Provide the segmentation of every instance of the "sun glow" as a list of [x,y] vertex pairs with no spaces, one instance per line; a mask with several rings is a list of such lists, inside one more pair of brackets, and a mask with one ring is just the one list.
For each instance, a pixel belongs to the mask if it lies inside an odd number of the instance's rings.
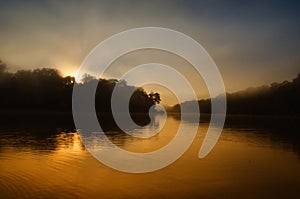
[[76,78],[74,79],[78,82],[82,79],[82,75],[78,73],[78,70],[74,69],[75,70],[70,70],[63,73],[64,76],[71,76]]
[[79,81],[81,78],[78,77],[78,75],[77,71],[73,71],[75,72],[70,72],[68,75],[76,78],[74,79],[77,81]]

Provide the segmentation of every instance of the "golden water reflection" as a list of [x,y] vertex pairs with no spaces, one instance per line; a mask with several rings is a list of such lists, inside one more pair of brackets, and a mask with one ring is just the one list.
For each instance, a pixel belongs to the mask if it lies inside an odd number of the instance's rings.
[[[41,137],[39,134],[27,132],[1,132],[0,151],[0,198],[136,198],[300,198],[299,186],[300,182],[300,163],[299,156],[288,143],[276,142],[267,135],[252,129],[225,128],[219,142],[211,153],[205,159],[198,159],[198,153],[208,124],[201,123],[195,140],[187,151],[178,161],[163,169],[155,172],[143,174],[130,174],[117,171],[107,167],[100,163],[89,154],[82,144],[77,132],[63,132],[46,135]],[[139,152],[155,150],[166,143],[175,135],[171,133],[178,126],[179,120],[169,117],[166,126],[160,133],[148,140],[130,138],[126,135],[114,136],[115,142],[125,149]]]

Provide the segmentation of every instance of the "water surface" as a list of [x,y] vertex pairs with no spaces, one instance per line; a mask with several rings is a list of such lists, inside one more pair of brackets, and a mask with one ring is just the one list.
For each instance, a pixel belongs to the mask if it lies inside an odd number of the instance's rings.
[[[1,128],[0,139],[0,198],[300,198],[300,157],[298,141],[294,137],[286,136],[292,133],[284,131],[297,131],[289,128],[278,129],[282,133],[277,133],[268,127],[249,125],[227,125],[224,129],[219,141],[211,153],[203,159],[198,159],[198,153],[209,123],[196,124],[188,121],[181,121],[188,125],[199,125],[198,134],[191,146],[181,158],[169,166],[159,171],[143,174],[129,174],[114,170],[100,163],[90,155],[82,144],[78,132],[66,132],[59,128]],[[168,143],[174,136],[180,122],[177,117],[168,117],[165,125],[161,132],[148,139],[140,139],[115,131],[106,132],[112,141],[118,146],[130,151],[145,152],[156,150]],[[153,128],[157,128],[161,125],[158,117],[156,126],[151,126],[142,132],[138,129],[131,129],[135,133],[148,133]]]

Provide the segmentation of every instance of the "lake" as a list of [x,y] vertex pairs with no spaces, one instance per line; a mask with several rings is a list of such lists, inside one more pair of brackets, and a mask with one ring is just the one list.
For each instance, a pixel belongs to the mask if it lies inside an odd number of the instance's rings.
[[[138,174],[133,174],[121,172],[108,167],[99,162],[86,150],[81,141],[79,134],[75,131],[63,131],[67,128],[60,126],[26,125],[17,125],[1,126],[0,131],[0,198],[300,198],[300,163],[299,130],[294,122],[287,119],[280,119],[248,117],[241,117],[229,118],[227,123],[217,144],[209,155],[202,159],[198,158],[199,150],[208,127],[208,122],[197,123],[186,121],[180,121],[177,116],[168,116],[165,125],[159,133],[148,139],[134,138],[126,134],[116,131],[106,132],[111,141],[118,146],[129,151],[140,152],[147,152],[156,150],[168,143],[175,135],[180,122],[186,125],[195,125],[199,126],[197,135],[189,149],[175,162],[160,170],[148,173]],[[131,129],[136,133],[147,133],[153,126],[141,132],[137,129]],[[156,118],[159,126],[161,125],[160,118]]]

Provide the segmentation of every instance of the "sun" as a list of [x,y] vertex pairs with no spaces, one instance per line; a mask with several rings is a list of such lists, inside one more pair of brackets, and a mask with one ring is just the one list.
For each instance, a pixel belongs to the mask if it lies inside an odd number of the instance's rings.
[[76,78],[74,79],[78,82],[81,81],[82,77],[82,73],[81,75],[78,71],[76,71],[70,74],[72,76]]
[[82,74],[79,74],[78,70],[69,70],[71,71],[67,71],[63,73],[65,77],[66,76],[70,76],[75,77],[76,82],[79,82],[82,78]]

